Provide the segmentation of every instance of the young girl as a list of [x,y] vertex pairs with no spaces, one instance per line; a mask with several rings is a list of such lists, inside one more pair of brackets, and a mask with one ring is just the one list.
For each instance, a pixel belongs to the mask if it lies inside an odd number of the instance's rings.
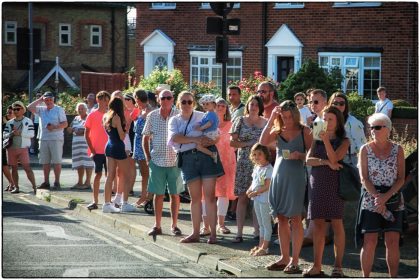
[[306,94],[302,92],[299,92],[294,95],[294,101],[296,104],[298,109],[301,117],[301,122],[306,125],[307,125],[307,119],[312,116],[312,112],[310,111],[309,107],[305,105],[306,98]]
[[[208,94],[202,97],[199,102],[200,104],[206,112],[201,121],[195,129],[203,132],[203,135],[215,141],[218,136],[219,138],[219,130],[218,132],[219,121],[218,117],[215,111],[216,107],[216,101],[214,95]],[[212,157],[215,164],[217,164],[217,152],[213,152],[210,150],[198,144],[196,149]]]
[[258,143],[256,143],[251,149],[250,158],[254,165],[252,176],[252,184],[246,192],[246,195],[252,200],[254,200],[254,208],[258,220],[260,235],[260,240],[259,245],[250,250],[250,255],[257,256],[267,255],[272,233],[271,218],[268,197],[268,192],[274,167],[270,163],[270,152],[268,148]]

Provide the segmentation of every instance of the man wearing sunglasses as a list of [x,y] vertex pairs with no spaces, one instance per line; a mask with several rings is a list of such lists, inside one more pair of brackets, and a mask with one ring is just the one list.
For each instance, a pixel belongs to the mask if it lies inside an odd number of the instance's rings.
[[171,231],[173,235],[181,235],[181,231],[177,226],[178,215],[180,202],[179,193],[184,190],[180,176],[180,171],[176,164],[176,153],[168,144],[168,135],[169,119],[180,112],[173,106],[174,102],[173,94],[170,90],[164,89],[159,94],[159,99],[160,107],[147,115],[146,120],[142,134],[143,135],[142,144],[143,148],[149,168],[148,193],[154,194],[154,202],[155,224],[147,234],[151,236],[162,235],[161,221],[163,210],[163,203],[167,187],[170,195],[170,209],[172,220]]
[[4,133],[13,137],[13,141],[12,146],[7,149],[8,158],[8,162],[12,169],[12,175],[15,186],[10,193],[19,193],[19,186],[18,182],[19,178],[18,173],[18,163],[20,162],[26,174],[29,181],[31,182],[34,192],[36,191],[36,187],[34,174],[30,166],[29,155],[28,149],[31,144],[31,140],[34,136],[34,128],[32,120],[24,116],[26,109],[23,103],[19,101],[15,101],[12,105],[13,112],[15,117],[7,122]]
[[307,119],[307,124],[312,128],[314,122],[319,121],[317,120],[322,120],[322,112],[325,107],[326,107],[327,103],[327,95],[324,90],[320,89],[313,89],[309,94],[309,103],[311,111],[316,114],[315,120],[312,116]]
[[[43,165],[44,181],[38,188],[41,189],[50,189],[49,175],[52,163],[55,177],[53,190],[61,190],[60,182],[61,168],[64,139],[64,130],[68,125],[68,124],[65,112],[63,108],[54,104],[54,95],[50,92],[45,92],[43,96],[28,105],[28,109],[31,113],[39,115],[40,142],[39,161]],[[44,102],[46,106],[39,106]]]
[[271,82],[265,81],[259,84],[257,88],[257,95],[260,96],[263,102],[264,107],[264,111],[263,115],[267,120],[269,119],[274,108],[279,105],[276,101],[277,97],[277,94],[274,86]]

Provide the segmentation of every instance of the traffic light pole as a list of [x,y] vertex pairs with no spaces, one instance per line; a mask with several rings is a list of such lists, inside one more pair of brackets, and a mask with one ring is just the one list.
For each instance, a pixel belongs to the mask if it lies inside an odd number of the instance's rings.
[[[226,100],[227,80],[227,61],[225,58],[222,63],[222,98]],[[223,41],[226,42],[227,34],[227,24],[226,15],[223,15]],[[229,55],[225,56],[228,57],[228,56]]]

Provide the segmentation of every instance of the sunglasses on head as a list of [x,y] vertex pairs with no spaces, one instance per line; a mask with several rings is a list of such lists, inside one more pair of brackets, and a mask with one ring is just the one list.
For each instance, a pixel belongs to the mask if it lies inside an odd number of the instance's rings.
[[192,105],[193,103],[193,101],[191,100],[182,100],[181,103],[183,105],[187,105],[185,104]]
[[345,101],[336,101],[332,103],[334,106],[345,106]]
[[269,91],[263,90],[259,90],[258,89],[257,94],[264,94],[269,93]]
[[14,111],[19,111],[23,108],[17,107],[12,109]]
[[373,130],[382,130],[380,129],[387,127],[383,125],[374,125],[376,126],[371,126],[370,129]]
[[309,104],[313,104],[317,105],[320,103],[318,102],[320,101],[316,100],[311,101],[313,100],[309,101]]
[[167,100],[169,101],[170,100],[174,97],[170,96],[163,96],[159,98],[161,99],[159,100],[163,100],[162,101],[166,99]]
[[293,108],[296,108],[296,105],[294,103],[290,102],[291,103],[287,103],[281,106],[281,110],[284,111],[286,111]]

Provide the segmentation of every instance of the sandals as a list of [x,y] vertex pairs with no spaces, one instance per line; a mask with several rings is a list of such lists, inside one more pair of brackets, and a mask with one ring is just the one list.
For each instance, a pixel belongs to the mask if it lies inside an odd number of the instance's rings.
[[180,243],[199,243],[200,241],[199,237],[195,237],[191,235],[189,236],[188,236],[180,240]]
[[307,269],[305,269],[302,275],[306,278],[312,278],[325,277],[325,275],[324,271],[320,270],[317,274],[316,272],[315,274],[314,267],[312,266]]
[[283,271],[284,273],[289,274],[301,274],[302,272],[302,271],[298,265],[294,265],[290,264],[291,265],[286,266]]
[[224,234],[229,234],[232,232],[225,226],[220,226],[217,228],[217,232]]
[[258,250],[254,251],[253,256],[263,256],[268,254],[269,253],[269,249],[267,248],[268,249],[259,248]]
[[243,241],[243,237],[241,236],[237,236],[233,239],[235,240],[232,240],[232,243],[242,243]]
[[207,244],[216,244],[217,242],[217,238],[211,238],[211,237],[207,240]]
[[341,268],[335,267],[334,268],[332,271],[331,276],[333,278],[343,278],[344,276],[344,274]]
[[253,255],[255,251],[256,252],[259,248],[259,246],[256,246],[254,247],[250,250],[249,255]]
[[206,236],[211,234],[210,230],[207,228],[204,227],[200,229],[200,236]]
[[19,188],[15,187],[14,187],[12,191],[9,193],[16,194],[20,193]]
[[270,264],[265,267],[267,270],[274,271],[282,271],[286,268],[287,264],[276,262],[274,262]]

